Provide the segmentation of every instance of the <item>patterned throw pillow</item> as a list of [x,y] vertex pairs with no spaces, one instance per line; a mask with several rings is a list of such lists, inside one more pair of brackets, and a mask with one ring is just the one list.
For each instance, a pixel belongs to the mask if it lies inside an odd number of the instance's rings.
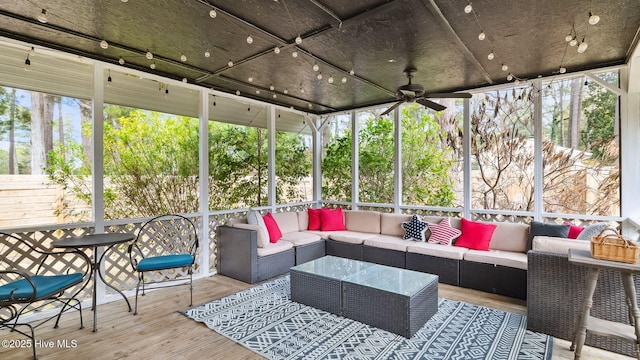
[[461,231],[452,227],[450,223],[450,219],[448,217],[435,224],[429,223],[429,227],[431,231],[431,235],[428,241],[430,243],[439,243],[439,244],[451,246],[454,239],[455,239],[463,233]]
[[403,222],[401,226],[405,231],[403,239],[406,240],[413,240],[425,242],[426,240],[426,232],[429,228],[428,223],[424,222],[419,216],[414,214],[410,221]]
[[576,239],[579,240],[586,240],[590,241],[592,237],[598,235],[602,230],[608,226],[608,223],[604,222],[599,222],[587,226],[584,229],[577,237]]

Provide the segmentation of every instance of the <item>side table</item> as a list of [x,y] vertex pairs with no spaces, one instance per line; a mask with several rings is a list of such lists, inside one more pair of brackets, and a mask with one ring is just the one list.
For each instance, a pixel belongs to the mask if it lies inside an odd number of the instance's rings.
[[[592,257],[589,250],[569,249],[569,261],[576,265],[588,267],[589,271],[587,279],[585,295],[582,306],[582,310],[574,333],[574,337],[570,350],[575,351],[574,359],[580,359],[582,348],[584,344],[587,332],[603,336],[610,336],[635,343],[636,356],[640,359],[640,310],[637,304],[637,296],[634,283],[633,275],[640,272],[640,265],[596,259]],[[591,316],[590,312],[593,302],[592,298],[598,281],[598,276],[601,269],[606,269],[619,272],[622,278],[631,325],[624,324],[601,319]]]
[[[103,283],[118,292],[125,299],[130,313],[132,310],[131,306],[125,295],[119,290],[106,282],[100,270],[102,262],[107,251],[116,245],[130,241],[136,237],[132,234],[126,233],[103,233],[101,234],[92,234],[75,237],[71,237],[53,241],[52,245],[57,248],[70,248],[74,249],[83,248],[90,248],[93,250],[92,263],[91,265],[92,269],[89,279],[90,280],[92,274],[94,280],[93,284],[92,299],[93,321],[93,332],[97,332],[97,280],[99,276]],[[99,258],[98,248],[106,247]]]

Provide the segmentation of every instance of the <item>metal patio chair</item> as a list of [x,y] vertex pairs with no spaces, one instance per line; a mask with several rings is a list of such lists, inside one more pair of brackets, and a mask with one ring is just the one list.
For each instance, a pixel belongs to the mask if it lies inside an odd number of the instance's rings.
[[[127,248],[131,263],[138,276],[138,282],[136,288],[136,294],[134,315],[137,315],[138,293],[142,285],[142,295],[145,294],[146,284],[150,284],[171,281],[183,281],[181,269],[185,269],[189,278],[190,296],[190,307],[193,302],[193,268],[199,243],[196,228],[191,220],[181,215],[168,214],[155,217],[143,224],[136,238]],[[175,270],[168,273],[167,270]]]
[[[36,356],[35,328],[56,317],[58,317],[53,328],[57,328],[62,313],[73,309],[78,310],[80,318],[80,328],[83,328],[81,301],[76,296],[87,286],[92,262],[84,252],[78,250],[50,251],[37,248],[26,240],[10,234],[0,232],[0,328],[7,328],[30,338],[34,360]],[[63,304],[57,315],[35,321],[36,325],[26,322],[19,322],[19,317],[25,313],[42,310],[53,309],[52,304],[58,302]],[[23,331],[20,327],[29,327],[28,331]],[[86,279],[84,285],[80,284]]]

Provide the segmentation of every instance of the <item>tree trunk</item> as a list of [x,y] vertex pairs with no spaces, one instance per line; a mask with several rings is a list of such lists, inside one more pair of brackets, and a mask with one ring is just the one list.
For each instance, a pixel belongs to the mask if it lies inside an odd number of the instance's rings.
[[14,175],[19,173],[16,148],[15,147],[15,132],[16,110],[16,89],[12,89],[11,98],[10,109],[9,132],[9,164],[8,169],[10,174]]
[[[56,97],[56,103],[58,110],[58,142],[62,149],[64,149],[65,142],[64,135],[64,125],[62,113],[62,97]],[[64,150],[61,155],[62,155],[64,160],[66,160],[66,153]]]
[[571,89],[569,119],[569,142],[568,144],[570,148],[577,149],[579,145],[579,126],[582,109],[582,96],[583,78],[577,78],[572,80],[571,85]]
[[44,167],[46,167],[47,153],[53,149],[53,134],[52,130],[53,110],[53,96],[36,92],[31,92],[31,174],[36,175],[45,175]]
[[[81,115],[81,129],[86,129],[84,128],[92,123],[92,100],[87,100],[81,99],[78,104]],[[81,130],[81,140],[84,154],[83,165],[86,168],[90,168],[92,156],[91,151],[91,141],[90,134],[85,134],[85,130]]]

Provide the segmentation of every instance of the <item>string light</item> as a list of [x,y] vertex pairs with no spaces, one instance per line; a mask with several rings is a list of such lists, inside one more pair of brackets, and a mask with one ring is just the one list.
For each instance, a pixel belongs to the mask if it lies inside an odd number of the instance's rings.
[[252,44],[253,43],[253,39],[251,35],[249,35],[246,39],[246,41],[248,44]]
[[269,88],[272,92],[273,91],[275,90],[275,87],[272,85],[270,85]]
[[584,37],[581,43],[578,47],[578,50],[577,48],[578,53],[583,53],[587,50],[588,46],[587,42],[586,44]]
[[292,57],[297,58],[298,56],[298,51],[294,50],[292,53]]
[[38,14],[37,19],[39,22],[43,23],[47,23],[48,21],[48,19],[46,15],[47,11],[44,9],[42,9],[40,14]]
[[275,100],[277,98],[277,94],[274,93],[272,96]]
[[206,57],[204,58],[209,58],[211,55],[209,51],[205,51],[204,56]]
[[492,50],[487,56],[488,60],[493,60],[495,58],[495,54]]
[[572,34],[570,34],[566,36],[565,39],[566,42],[570,42],[573,38]]
[[239,96],[241,94],[239,90],[236,90],[235,94]]
[[510,72],[507,76],[507,81],[511,81],[513,80],[513,76]]
[[146,58],[150,60],[153,59],[153,54],[149,51],[147,51],[145,55]]
[[229,66],[227,67],[233,67],[234,64],[230,59],[227,65]]
[[108,42],[106,40],[102,40],[100,43],[100,47],[103,49],[107,49],[109,46]]
[[590,11],[589,13],[589,19],[588,21],[590,25],[595,25],[600,21],[600,17],[597,15],[593,15]]
[[501,71],[506,71],[508,70],[508,66],[506,64],[502,64],[501,69],[503,70]]
[[118,61],[118,62],[120,65],[124,65],[125,63],[125,61],[121,56]]
[[188,80],[186,77],[182,79],[183,84],[184,83],[187,83],[188,81]]
[[31,54],[27,53],[27,56],[25,60],[24,70],[26,71],[30,71],[31,67],[31,62],[29,57],[30,55]]
[[344,75],[341,80],[342,83],[346,83],[347,81],[347,79]]
[[277,54],[281,53],[280,52],[280,48],[276,46],[274,49],[274,53]]
[[107,82],[108,82],[107,86],[110,87],[112,82],[112,79],[110,73],[110,68],[108,71],[108,75]]
[[478,35],[478,39],[482,41],[483,40],[486,38],[486,33],[485,35],[484,31],[480,31],[482,32]]
[[319,69],[319,65],[316,63],[314,63],[313,67],[313,71],[316,71],[316,73]]
[[328,81],[328,83],[332,84],[334,81],[333,77],[331,76],[329,76]]
[[320,80],[324,77],[323,76],[321,72],[319,74],[318,72],[317,79]]
[[578,43],[577,39],[574,37],[570,40],[569,45],[573,47],[577,45]]
[[156,69],[156,63],[154,62],[150,64],[150,68],[152,69]]
[[562,74],[566,73],[566,70],[568,70],[564,67],[560,67],[559,69],[559,73]]
[[249,77],[248,80],[251,84],[252,83],[254,79],[252,78],[254,77]]
[[464,11],[464,12],[468,14],[472,12],[473,10],[473,8],[470,2],[465,6]]
[[283,91],[284,94],[288,94],[288,90],[286,87]]
[[353,76],[355,73],[353,67],[349,72],[349,74]]
[[260,94],[260,90],[258,89],[254,92],[258,95]]
[[298,35],[295,39],[295,43],[299,45],[302,44],[303,39],[302,39],[300,35]]
[[187,59],[186,55],[182,54],[181,53],[180,59],[182,62],[186,62],[187,60]]
[[210,10],[209,15],[211,18],[216,18],[217,14],[217,13],[215,9],[211,9],[213,10]]

